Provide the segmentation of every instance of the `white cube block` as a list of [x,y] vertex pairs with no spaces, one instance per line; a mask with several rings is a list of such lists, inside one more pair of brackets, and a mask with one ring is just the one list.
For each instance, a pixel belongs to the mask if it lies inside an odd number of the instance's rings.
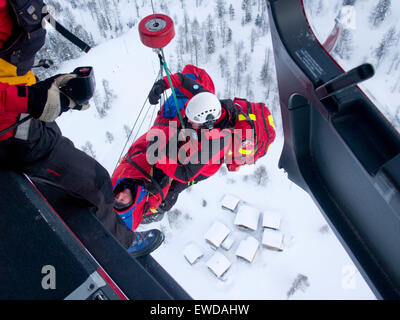
[[222,207],[231,211],[235,211],[240,201],[240,199],[232,195],[226,194],[228,195],[225,195],[222,201]]
[[240,207],[237,214],[235,219],[234,224],[240,227],[244,227],[244,228],[253,230],[257,230],[259,217],[259,211],[255,208],[245,205]]
[[193,243],[189,244],[184,248],[184,249],[183,253],[185,257],[190,264],[193,264],[199,260],[204,254],[199,246]]
[[259,246],[259,241],[250,235],[248,238],[241,241],[238,248],[235,255],[246,260],[251,263],[253,260]]
[[231,264],[231,263],[224,255],[219,252],[215,252],[215,253],[207,262],[207,267],[219,278],[230,268]]
[[226,250],[230,250],[230,249],[232,246],[234,242],[234,238],[232,236],[228,236],[221,244],[221,247]]
[[281,215],[277,213],[273,212],[264,212],[263,216],[263,220],[262,224],[264,228],[278,229],[280,228],[281,220]]
[[228,235],[230,234],[231,230],[226,226],[222,223],[217,221],[215,222],[214,222],[210,229],[206,232],[205,237],[206,240],[215,247],[218,248]]
[[283,233],[279,231],[275,230],[268,229],[264,229],[262,241],[262,245],[270,249],[275,250],[282,251],[283,249]]

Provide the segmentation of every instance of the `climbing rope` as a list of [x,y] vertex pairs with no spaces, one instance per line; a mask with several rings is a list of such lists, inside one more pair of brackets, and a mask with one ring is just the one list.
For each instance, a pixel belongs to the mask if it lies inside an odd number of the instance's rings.
[[[114,172],[117,167],[125,151],[128,144],[137,125],[140,124],[138,129],[136,130],[136,134],[134,138],[131,140],[136,141],[138,135],[149,112],[150,108],[151,107],[147,107],[147,109],[142,120],[139,124],[139,120],[141,117],[142,113],[146,106],[148,100],[148,96],[147,96],[133,125],[128,136],[123,148],[119,156],[116,164],[114,168]],[[160,67],[160,70],[154,82],[154,83],[159,80],[162,76],[163,71]],[[150,128],[153,121],[152,117],[148,128]],[[154,115],[156,107],[154,107],[153,113],[153,117]]]
[[[177,111],[178,117],[181,123],[181,126],[184,130],[184,122],[180,112],[179,105],[173,85],[170,71],[166,62],[163,50],[161,49],[154,49],[158,55],[160,62],[160,69],[154,83],[161,79],[163,75],[163,70],[166,73],[171,90],[174,101]],[[136,141],[137,138],[149,112],[150,108],[147,108],[145,115],[140,123],[139,120],[148,100],[147,96],[146,99],[140,110],[139,114],[135,121],[133,126],[130,131],[129,135],[119,157],[114,169],[114,172],[117,167],[122,157],[134,131],[137,125],[139,124],[139,127],[136,132],[135,136],[132,140]],[[153,113],[150,119],[151,121],[148,128],[149,129],[154,120],[156,113],[156,107],[153,108]],[[163,98],[165,98],[160,100],[159,106],[160,110],[162,105],[166,99],[166,96],[164,92]]]
[[155,14],[154,5],[153,4],[153,0],[151,0],[152,11],[154,15]]

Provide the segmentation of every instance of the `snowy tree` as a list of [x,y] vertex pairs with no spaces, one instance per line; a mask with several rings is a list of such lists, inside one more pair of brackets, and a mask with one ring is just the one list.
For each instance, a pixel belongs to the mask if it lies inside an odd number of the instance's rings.
[[392,0],[379,0],[378,4],[376,6],[371,13],[369,17],[369,20],[373,27],[376,27],[380,25],[390,13],[391,1]]
[[141,18],[140,17],[139,5],[137,4],[137,0],[135,0],[135,6],[137,18]]
[[259,28],[263,27],[262,26],[262,18],[260,14],[257,14],[257,16],[255,20],[255,26],[257,26]]
[[177,68],[180,69],[180,67],[183,63],[183,56],[185,52],[184,28],[181,26],[179,26],[178,29],[176,40],[176,47],[175,47],[177,59]]
[[242,19],[241,24],[244,25],[245,25],[251,22],[252,20],[252,16],[251,11],[246,11]]
[[97,94],[95,99],[96,109],[101,119],[108,115],[107,114],[108,112],[111,108],[113,102],[116,98],[117,96],[116,95],[110,87],[109,81],[107,79],[103,79],[102,82],[104,93],[104,97],[102,100]]
[[130,139],[129,138],[131,134],[131,128],[127,125],[125,124],[123,127],[123,129],[126,139]]
[[225,0],[216,0],[216,10],[217,16],[219,19],[223,19],[227,12],[226,8],[226,4]]
[[244,12],[244,15],[242,19],[242,25],[244,25],[252,21],[252,11],[251,13],[252,7],[250,1],[251,0],[244,0],[242,1],[242,5],[241,7]]
[[255,99],[254,98],[254,92],[253,87],[254,89],[254,84],[251,73],[248,73],[246,76],[245,82],[246,88],[245,86],[246,94],[245,92],[246,99],[251,100]]
[[185,47],[185,52],[188,53],[189,51],[189,43],[190,45],[189,36],[190,36],[189,29],[190,21],[186,11],[184,13],[184,19],[183,23],[184,27],[183,32]]
[[243,69],[243,64],[240,60],[235,66],[234,81],[235,86],[234,89],[234,95],[236,96],[240,95],[240,90],[242,85]]
[[266,89],[265,94],[266,99],[268,99],[270,95],[270,91],[272,80],[272,66],[271,68],[272,62],[272,54],[271,49],[267,49],[264,60],[261,70],[259,79],[261,83],[265,88]]
[[224,18],[220,18],[219,20],[218,18],[219,26],[219,38],[221,38],[222,46],[223,49],[227,43],[228,29],[226,21]]
[[254,48],[257,38],[258,38],[257,33],[255,29],[252,29],[251,31],[250,40],[250,44],[251,52],[254,52]]
[[254,182],[255,180],[256,185],[259,186],[266,186],[269,179],[267,170],[265,166],[263,165],[262,165],[258,167],[257,168],[254,172],[251,177]]
[[90,156],[95,159],[96,157],[96,156],[93,145],[90,141],[87,141],[84,146],[81,147],[82,151],[89,155]]
[[215,53],[216,49],[216,47],[214,35],[214,22],[213,18],[210,13],[207,18],[206,25],[206,50],[207,58],[214,53]]
[[322,234],[328,234],[330,229],[329,230],[329,226],[326,224],[322,226],[317,230]]
[[343,4],[341,5],[346,6],[354,6],[357,0],[343,0]]
[[224,55],[220,54],[218,60],[218,65],[220,69],[221,77],[223,78],[225,75],[227,68],[228,68],[227,61]]
[[235,11],[233,6],[234,5],[230,4],[229,9],[229,16],[231,21],[234,20],[235,15]]
[[64,61],[71,59],[78,58],[80,55],[79,51],[71,44],[63,39],[63,37],[56,32],[48,32],[46,38],[46,42],[37,55],[37,60],[44,59],[50,59],[54,62],[54,66],[49,69],[39,69],[35,70],[35,73],[41,80],[55,74],[53,73],[59,65]]
[[[225,83],[225,87],[224,96],[227,97],[231,97],[232,95],[232,82],[233,84],[231,72],[228,67],[225,72],[225,79],[226,79]],[[228,61],[230,60],[228,59],[227,59]]]
[[104,101],[100,94],[96,91],[93,97],[94,104],[99,117],[102,118],[106,117],[107,113],[105,109],[104,108],[103,103]]
[[229,45],[232,41],[232,33],[233,35],[232,29],[228,27],[227,29],[226,38],[226,45]]
[[235,60],[237,65],[239,63],[243,52],[244,52],[244,42],[243,40],[239,40],[241,41],[235,43],[234,47],[235,47],[234,51],[235,55]]
[[375,56],[377,60],[377,66],[379,66],[381,62],[385,57],[388,53],[390,48],[397,42],[398,42],[398,37],[396,33],[395,27],[391,27],[388,31],[389,32],[385,33],[378,47],[375,51]]
[[251,62],[251,55],[247,52],[245,52],[242,57],[242,61],[243,69],[240,71],[245,72],[250,68]]
[[258,13],[255,19],[254,18],[254,23],[257,28],[257,30],[260,30],[262,35],[264,35],[268,33],[269,31],[269,27],[268,20],[266,17],[266,11],[261,11],[261,13]]
[[[395,53],[394,57],[393,58],[389,68],[387,72],[388,75],[392,74],[396,72],[397,72],[398,75],[398,71],[400,64],[400,53]],[[397,40],[398,42],[398,39]],[[393,90],[392,91],[393,93]]]
[[193,21],[192,24],[192,31],[191,29],[192,41],[191,40],[192,45],[191,47],[194,60],[194,64],[197,65],[199,64],[199,61],[201,57],[201,30],[200,25],[196,17]]
[[112,4],[111,7],[114,8],[115,11],[113,19],[114,21],[114,29],[117,36],[122,34],[124,27],[123,29],[123,25],[121,21],[120,7],[118,4],[119,0],[112,0]]
[[336,54],[341,58],[344,59],[350,59],[353,49],[353,42],[352,31],[349,29],[343,29],[340,35],[336,45],[333,51]]
[[318,6],[317,8],[316,15],[320,15],[322,12],[324,8],[323,0],[319,0]]
[[114,137],[111,132],[107,131],[106,132],[106,142],[111,144],[113,142],[114,138]]
[[260,76],[260,80],[263,85],[264,85],[269,81],[270,73],[270,57],[271,53],[270,49],[267,49],[265,56],[264,62],[261,69]]
[[206,51],[208,55],[213,55],[211,54],[215,53],[216,49],[215,43],[214,36],[213,32],[210,29],[208,32],[207,30],[206,37],[207,47]]
[[252,15],[251,11],[247,11],[245,14],[245,16],[244,20],[245,24],[250,23],[252,20]]
[[242,2],[241,7],[243,11],[246,11],[250,5],[250,0],[242,0]]
[[169,15],[169,9],[167,3],[166,4],[165,0],[163,0],[160,2],[160,6],[161,12],[166,13],[164,14]]
[[302,290],[303,292],[307,289],[306,288],[310,286],[308,279],[308,277],[302,274],[298,274],[294,281],[293,282],[291,287],[287,293],[287,298],[289,298],[293,296],[295,292],[299,291],[297,290]]
[[178,49],[177,47],[176,49],[177,53],[176,64],[176,70],[181,70],[183,67],[184,62],[183,61],[183,56],[179,54]]
[[[54,16],[58,19],[58,18],[63,11],[63,6],[61,6],[59,2],[56,0],[49,0],[45,2],[49,7],[54,9],[54,13],[58,16]],[[71,2],[71,5],[73,9],[77,7],[77,4],[74,0],[72,4]]]

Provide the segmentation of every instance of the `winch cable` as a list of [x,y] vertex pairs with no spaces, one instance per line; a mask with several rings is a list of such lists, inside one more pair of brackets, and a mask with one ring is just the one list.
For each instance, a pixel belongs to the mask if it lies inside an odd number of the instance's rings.
[[[147,96],[132,127],[124,145],[124,146],[119,156],[116,164],[114,170],[116,169],[122,158],[128,144],[131,139],[132,135],[136,128],[138,124],[139,126],[134,137],[131,141],[136,141],[138,135],[145,121],[151,107],[147,107],[147,109],[141,121],[139,123],[139,120],[147,104],[148,100],[148,96]],[[154,83],[161,79],[163,72],[162,68],[160,68],[160,69],[154,82]],[[156,107],[157,106],[154,106],[153,115],[154,115]],[[149,127],[150,128],[152,124],[152,122],[150,122]],[[153,121],[152,118],[149,120]],[[161,101],[160,104],[161,106]]]

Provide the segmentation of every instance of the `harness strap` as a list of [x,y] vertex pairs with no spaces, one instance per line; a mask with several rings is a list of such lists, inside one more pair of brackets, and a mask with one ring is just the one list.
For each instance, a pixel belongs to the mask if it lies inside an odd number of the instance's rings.
[[269,132],[266,120],[262,109],[263,107],[264,106],[260,103],[259,105],[261,110],[261,115],[263,119],[264,127],[265,130],[267,134],[267,141],[264,151],[265,154],[267,151],[267,150],[269,143],[270,139]]
[[125,157],[127,161],[142,173],[150,182],[157,190],[160,194],[162,199],[162,203],[164,203],[165,200],[163,192],[161,187],[156,180],[152,179],[154,178],[149,174],[135,162],[127,155]]

